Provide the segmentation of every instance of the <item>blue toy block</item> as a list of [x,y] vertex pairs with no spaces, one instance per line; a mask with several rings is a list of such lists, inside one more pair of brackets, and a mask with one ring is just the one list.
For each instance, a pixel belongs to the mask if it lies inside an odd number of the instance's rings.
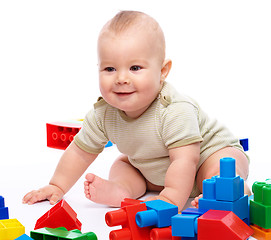
[[229,211],[233,212],[241,219],[247,222],[249,218],[248,195],[244,196],[244,180],[238,176],[236,176],[235,159],[231,158],[221,158],[220,161],[220,176],[215,176],[210,179],[203,180],[203,198],[199,199],[199,209],[208,209]]
[[236,173],[235,160],[236,159],[227,157],[225,158],[221,158],[220,161],[220,177],[227,178],[234,178],[236,175]]
[[244,180],[237,176],[236,175],[235,159],[231,158],[224,158],[220,159],[220,176],[216,177],[216,184],[215,182],[216,188],[216,200],[227,201],[235,201],[239,199],[240,197],[244,196]]
[[225,201],[230,201],[232,202],[237,200],[241,197],[244,196],[244,183],[243,179],[240,178],[240,176],[236,176],[238,177],[231,178],[217,177],[216,180],[216,200]]
[[196,214],[200,216],[207,212],[209,210],[205,209],[193,208],[188,208],[182,211],[183,214]]
[[32,240],[34,239],[30,237],[25,234],[23,234],[23,235],[15,239],[16,240]]
[[1,195],[0,197],[0,220],[3,219],[9,219],[9,214],[8,207],[5,207],[5,204],[4,199]]
[[220,210],[231,211],[235,213],[241,220],[245,219],[249,217],[248,200],[248,196],[246,195],[237,200],[232,202],[224,201],[218,201],[210,199],[205,199],[203,198],[199,199],[199,208],[206,209]]
[[6,207],[5,206],[4,199],[0,194],[0,208]]
[[205,179],[202,184],[203,184],[203,198],[205,199],[216,200],[216,177],[217,177],[219,176],[215,176],[210,179]]
[[243,147],[244,151],[248,151],[249,149],[249,139],[247,138],[243,139],[240,139],[239,141],[242,146]]
[[105,146],[105,148],[113,146],[113,143],[110,141],[109,140]]
[[197,232],[197,222],[196,224],[197,218],[201,215],[195,214],[185,214],[181,213],[183,214],[178,214],[174,216],[171,218],[172,230],[172,236],[185,237],[195,237]]
[[143,202],[147,205],[147,210],[145,211],[138,212],[136,215],[136,222],[139,227],[143,227],[154,226],[159,228],[171,226],[171,217],[177,214],[178,214],[178,207],[174,205],[161,200],[152,200],[154,201]]

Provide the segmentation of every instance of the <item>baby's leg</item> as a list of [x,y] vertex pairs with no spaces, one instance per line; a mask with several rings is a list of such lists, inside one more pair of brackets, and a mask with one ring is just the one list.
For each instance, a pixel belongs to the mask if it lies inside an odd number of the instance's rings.
[[127,156],[121,155],[114,163],[111,168],[109,175],[109,180],[103,179],[95,175],[90,173],[86,175],[86,180],[84,184],[85,192],[86,197],[92,201],[98,203],[109,205],[115,207],[120,207],[121,201],[125,198],[138,198],[146,193],[146,183],[145,179],[140,172],[129,163]]
[[[202,192],[202,183],[204,179],[209,179],[212,177],[220,174],[220,159],[226,157],[231,157],[235,159],[236,161],[236,174],[238,175],[245,180],[247,179],[249,171],[249,163],[247,158],[245,154],[241,151],[236,148],[232,147],[226,147],[216,152],[209,157],[201,166],[198,171],[196,182],[197,180],[197,185],[201,192]],[[250,195],[251,195],[251,192],[246,182],[245,182],[244,186],[244,190],[245,194]],[[196,198],[192,203],[192,205],[197,206],[198,202],[198,198]]]

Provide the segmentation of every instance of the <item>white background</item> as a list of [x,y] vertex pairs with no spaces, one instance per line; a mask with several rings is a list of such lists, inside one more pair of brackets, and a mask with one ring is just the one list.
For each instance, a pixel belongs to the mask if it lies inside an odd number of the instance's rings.
[[[0,195],[4,196],[12,216],[19,219],[27,227],[27,234],[37,219],[49,206],[47,202],[31,207],[21,205],[20,201],[25,192],[47,183],[62,152],[46,148],[46,122],[83,118],[99,95],[97,72],[96,40],[102,26],[120,10],[136,10],[143,11],[152,16],[159,22],[165,33],[167,45],[167,57],[173,59],[173,68],[167,80],[180,91],[196,99],[207,113],[223,122],[239,137],[248,137],[250,141],[251,171],[249,183],[270,177],[270,105],[271,99],[270,90],[271,70],[271,5],[270,1],[231,0],[223,1],[164,1],[158,0],[116,1],[75,1],[65,0],[29,1],[0,0],[0,84],[1,128],[0,149],[1,153],[0,164]],[[116,149],[112,148],[103,154],[89,170],[106,177],[112,160],[118,153]],[[66,197],[79,208],[78,203],[87,208],[90,214],[104,207],[88,203],[82,194],[82,178],[73,189],[77,196],[70,193]],[[92,228],[84,227],[83,231],[91,231],[105,233],[109,231],[101,219],[98,230],[94,222]],[[99,239],[106,239],[105,235]]]

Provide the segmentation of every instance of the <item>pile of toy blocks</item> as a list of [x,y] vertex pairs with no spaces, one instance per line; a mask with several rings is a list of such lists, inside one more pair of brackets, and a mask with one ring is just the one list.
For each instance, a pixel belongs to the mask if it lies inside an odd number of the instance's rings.
[[192,240],[196,239],[201,240],[244,240],[253,234],[253,230],[249,226],[249,218],[248,195],[244,196],[244,181],[240,177],[235,175],[235,160],[231,158],[224,158],[220,160],[220,175],[203,181],[203,197],[199,201],[199,208],[188,208],[179,215],[177,206],[171,204],[160,200],[144,202],[126,199],[122,204],[121,208],[107,213],[105,217],[107,225],[111,227],[121,225],[121,229],[110,231],[109,240],[122,240],[126,239],[137,240],[180,240]]
[[18,237],[24,234],[25,232],[25,227],[16,219],[9,219],[9,214],[8,207],[5,207],[5,202],[3,197],[1,195],[0,197],[0,239],[3,240],[13,240]]
[[25,234],[25,229],[23,225],[16,219],[9,219],[8,210],[4,203],[4,198],[0,196],[0,218],[5,220],[0,220],[0,239],[3,240],[44,240],[97,240],[97,236],[92,232],[82,234],[81,229],[82,223],[77,219],[77,215],[76,213],[65,200],[62,200],[58,203],[42,216],[37,220],[34,230],[30,232],[30,237]]

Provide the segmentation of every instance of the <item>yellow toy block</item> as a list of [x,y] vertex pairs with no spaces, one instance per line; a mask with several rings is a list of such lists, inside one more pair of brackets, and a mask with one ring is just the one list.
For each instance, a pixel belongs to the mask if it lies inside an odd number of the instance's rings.
[[25,233],[25,227],[16,219],[7,219],[3,220],[0,220],[0,239],[3,240],[14,240],[14,239],[19,237]]

